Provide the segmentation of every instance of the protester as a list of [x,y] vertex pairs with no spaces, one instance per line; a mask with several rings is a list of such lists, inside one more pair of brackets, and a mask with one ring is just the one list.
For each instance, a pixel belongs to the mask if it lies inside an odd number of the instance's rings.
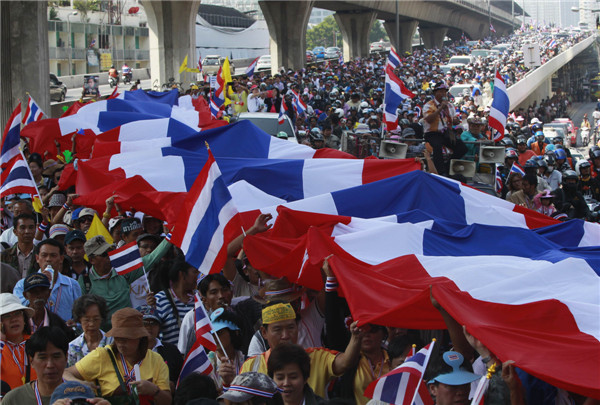
[[86,294],[77,299],[73,305],[73,320],[82,325],[83,333],[69,343],[68,362],[69,367],[74,365],[80,360],[98,347],[105,347],[113,342],[113,338],[106,335],[100,326],[107,319],[107,308],[106,301],[100,296],[93,294]]
[[63,372],[67,363],[67,355],[68,339],[61,329],[53,326],[45,326],[38,329],[30,338],[25,345],[25,350],[30,361],[30,366],[35,372],[38,378],[32,381],[28,381],[19,387],[10,391],[2,401],[3,404],[12,405],[40,404],[48,405],[55,389],[62,383]]
[[[142,313],[130,308],[123,308],[114,313],[112,317],[112,329],[105,335],[114,338],[114,343],[109,346],[96,349],[74,365],[65,370],[66,379],[70,380],[74,379],[82,381],[98,381],[103,397],[146,397],[158,405],[171,404],[168,368],[161,356],[148,348],[148,334],[143,325]],[[140,378],[136,378],[134,371],[136,364],[139,368]]]

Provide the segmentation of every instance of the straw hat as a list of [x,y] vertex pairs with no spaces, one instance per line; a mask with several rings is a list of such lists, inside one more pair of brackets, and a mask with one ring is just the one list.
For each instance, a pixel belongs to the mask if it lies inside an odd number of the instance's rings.
[[133,339],[147,337],[149,336],[147,331],[144,326],[143,321],[143,315],[138,311],[132,308],[124,308],[115,312],[111,317],[112,329],[106,333],[106,336],[111,337],[117,337]]

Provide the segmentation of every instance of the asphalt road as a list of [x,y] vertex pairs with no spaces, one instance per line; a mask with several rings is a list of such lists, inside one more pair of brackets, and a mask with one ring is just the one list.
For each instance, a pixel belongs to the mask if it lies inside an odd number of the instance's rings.
[[[573,103],[571,108],[569,110],[569,115],[575,126],[579,128],[583,119],[583,115],[587,113],[588,114],[588,118],[593,125],[592,113],[594,112],[596,106],[596,102],[586,102],[584,103]],[[584,155],[584,156],[588,156],[588,150],[591,145],[591,142],[588,146],[584,146],[570,149],[576,149],[576,150]]]

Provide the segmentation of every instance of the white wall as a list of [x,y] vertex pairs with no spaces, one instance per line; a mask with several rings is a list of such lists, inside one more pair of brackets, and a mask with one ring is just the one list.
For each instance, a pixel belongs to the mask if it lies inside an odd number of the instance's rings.
[[269,54],[269,35],[268,28],[264,20],[260,20],[256,22],[248,28],[240,31],[235,31],[211,26],[204,20],[198,16],[196,22],[196,61],[199,55],[205,56],[210,55],[233,56],[233,59],[254,58],[262,55]]

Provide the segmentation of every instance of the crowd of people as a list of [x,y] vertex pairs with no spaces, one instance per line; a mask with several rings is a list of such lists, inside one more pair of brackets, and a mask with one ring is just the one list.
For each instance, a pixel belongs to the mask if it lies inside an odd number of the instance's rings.
[[[510,361],[504,363],[459,325],[432,296],[431,302],[446,322],[446,331],[412,330],[372,324],[359,326],[352,318],[345,299],[339,295],[337,281],[326,260],[321,268],[326,287],[319,291],[308,290],[254,268],[242,250],[243,238],[269,230],[270,215],[260,215],[253,226],[228,245],[228,259],[221,273],[200,277],[198,270],[186,262],[183,253],[169,242],[162,219],[141,214],[129,216],[110,197],[100,218],[112,238],[112,244],[103,236],[86,237],[97,211],[74,205],[77,190],[58,190],[63,164],[33,153],[28,156],[29,167],[42,197],[43,208],[37,214],[28,195],[15,195],[2,201],[2,266],[0,310],[2,329],[1,373],[3,401],[7,404],[66,404],[75,403],[210,404],[219,402],[229,404],[377,404],[363,394],[369,384],[404,362],[407,357],[436,337],[435,349],[424,377],[430,394],[438,405],[467,404],[481,374],[491,373],[487,403],[518,404],[573,403],[591,405],[599,401],[560,390],[516,368]],[[465,52],[462,43],[440,49],[422,50],[403,56],[397,74],[417,96],[398,109],[399,129],[381,133],[385,59],[379,56],[297,72],[285,71],[272,77],[260,72],[253,80],[233,80],[229,114],[247,111],[279,112],[283,101],[300,137],[315,148],[339,148],[343,132],[364,129],[372,137],[409,140],[411,153],[424,155],[429,172],[447,175],[449,159],[465,157],[477,161],[478,142],[492,139],[486,121],[495,68],[500,64],[508,84],[518,81],[529,69],[509,50],[496,61],[482,60],[444,74],[439,67],[452,55]],[[590,160],[574,162],[561,138],[549,144],[542,133],[542,124],[567,113],[568,95],[563,94],[514,112],[505,133],[506,159],[502,171],[505,186],[499,191],[501,197],[551,216],[594,219],[587,203],[590,197],[600,201],[600,148],[590,148]],[[185,357],[195,345],[195,294],[198,293],[220,344],[207,355],[213,369],[210,375],[191,374],[179,379]],[[107,253],[132,241],[137,244],[144,266],[124,275],[117,274]],[[476,89],[456,106],[447,98],[450,85],[469,82]],[[514,51],[524,41],[541,40],[546,35],[521,31],[514,38],[500,38],[480,46],[512,41]],[[297,116],[292,105],[291,90],[299,93],[307,106],[306,115]],[[192,84],[192,97],[207,97],[210,89]],[[581,34],[559,41],[557,47],[568,46],[584,38]],[[135,289],[147,281],[150,291],[141,298]],[[543,60],[552,56],[559,48],[543,47]],[[522,165],[526,175],[511,173],[515,161]]]

